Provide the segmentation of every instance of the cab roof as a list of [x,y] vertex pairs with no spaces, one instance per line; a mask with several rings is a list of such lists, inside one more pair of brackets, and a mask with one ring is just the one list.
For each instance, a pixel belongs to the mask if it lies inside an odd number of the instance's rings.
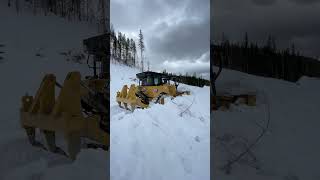
[[148,77],[156,77],[167,78],[167,76],[165,74],[161,73],[154,72],[150,71],[145,71],[147,72],[144,72],[136,74],[136,77],[141,80],[142,79],[144,79]]

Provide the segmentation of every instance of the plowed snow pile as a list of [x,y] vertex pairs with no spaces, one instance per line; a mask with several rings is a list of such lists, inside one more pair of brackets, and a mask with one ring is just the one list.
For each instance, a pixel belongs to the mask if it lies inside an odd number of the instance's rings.
[[165,105],[153,104],[149,109],[136,109],[133,113],[119,107],[115,99],[117,91],[121,90],[123,85],[138,84],[135,80],[138,70],[125,66],[117,64],[111,64],[111,90],[110,94],[111,98],[111,157],[110,161],[111,165],[111,180],[123,180],[127,179],[134,180],[172,180],[176,179],[191,180],[199,179],[204,180],[209,180],[210,160],[209,150],[210,138],[209,132],[210,122],[209,101],[210,91],[209,87],[200,88],[179,84],[178,89],[191,90],[191,95],[186,95],[174,98],[165,98]]

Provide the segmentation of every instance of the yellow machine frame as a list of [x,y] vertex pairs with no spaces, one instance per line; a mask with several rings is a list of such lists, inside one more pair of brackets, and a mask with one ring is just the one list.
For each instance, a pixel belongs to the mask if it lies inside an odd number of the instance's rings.
[[[169,84],[167,80],[167,83],[163,83],[159,85],[143,86],[144,85],[138,86],[134,84],[131,85],[129,89],[127,85],[123,86],[122,90],[117,92],[116,99],[120,107],[124,106],[125,109],[129,109],[128,106],[129,104],[131,110],[134,111],[136,107],[143,108],[147,108],[149,107],[148,103],[144,103],[142,99],[136,95],[139,92],[141,92],[147,97],[148,101],[152,101],[153,99],[158,98],[158,103],[163,104],[164,104],[164,95],[175,97],[184,94],[190,94],[190,92],[178,92],[175,84]],[[154,73],[152,72],[146,72],[149,73]],[[160,75],[161,76],[159,73],[158,76]]]

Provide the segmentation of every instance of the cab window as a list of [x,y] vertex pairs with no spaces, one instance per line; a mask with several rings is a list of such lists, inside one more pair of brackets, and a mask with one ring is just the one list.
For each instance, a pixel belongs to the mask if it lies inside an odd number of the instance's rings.
[[147,85],[150,86],[154,85],[154,81],[153,77],[147,77]]
[[159,85],[160,83],[160,78],[156,77],[155,76],[154,81],[155,85]]
[[142,87],[143,86],[147,86],[145,85],[147,84],[145,79],[144,78],[141,82]]

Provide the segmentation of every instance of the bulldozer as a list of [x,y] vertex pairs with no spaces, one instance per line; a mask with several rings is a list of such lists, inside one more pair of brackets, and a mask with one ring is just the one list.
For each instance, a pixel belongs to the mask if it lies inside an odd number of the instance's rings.
[[[165,97],[169,96],[173,97],[179,96],[183,94],[190,94],[190,91],[182,91],[180,92],[176,90],[179,84],[175,79],[168,75],[163,73],[159,73],[150,71],[147,71],[136,74],[136,76],[139,82],[137,86],[135,84],[131,84],[130,88],[126,85],[123,86],[122,90],[117,92],[116,99],[119,105],[119,107],[124,108],[133,112],[136,108],[142,108],[142,109],[150,107],[150,103],[164,104]],[[173,83],[170,82],[173,81]]]
[[223,110],[223,111],[228,110],[231,104],[244,104],[250,106],[256,106],[256,97],[255,92],[236,92],[238,93],[232,92],[217,92],[216,85],[216,81],[219,77],[221,74],[223,67],[223,60],[221,60],[225,57],[220,53],[214,51],[214,56],[211,57],[219,57],[215,59],[217,60],[218,70],[217,72],[213,72],[213,66],[211,66],[210,71],[210,78],[212,82],[211,87],[211,109],[212,111]]
[[[109,149],[110,135],[109,104],[109,62],[107,61],[109,58],[108,48],[109,44],[109,36],[106,32],[105,34],[86,39],[83,43],[88,53],[88,58],[87,62],[89,66],[94,71],[93,76],[88,76],[82,79],[80,72],[69,72],[62,84],[58,83],[54,74],[46,74],[43,79],[38,90],[34,96],[25,95],[21,98],[22,104],[20,110],[20,118],[22,127],[25,129],[29,142],[34,146],[42,148],[48,151],[66,156],[74,161],[82,148],[100,148],[107,151]],[[66,151],[56,145],[56,134],[62,134],[66,145]],[[45,143],[41,143],[36,137],[39,132],[43,135]],[[89,59],[90,55],[94,55],[93,62],[93,66],[90,66]],[[61,89],[56,98],[56,89]],[[83,144],[83,141],[88,141],[89,143]]]

